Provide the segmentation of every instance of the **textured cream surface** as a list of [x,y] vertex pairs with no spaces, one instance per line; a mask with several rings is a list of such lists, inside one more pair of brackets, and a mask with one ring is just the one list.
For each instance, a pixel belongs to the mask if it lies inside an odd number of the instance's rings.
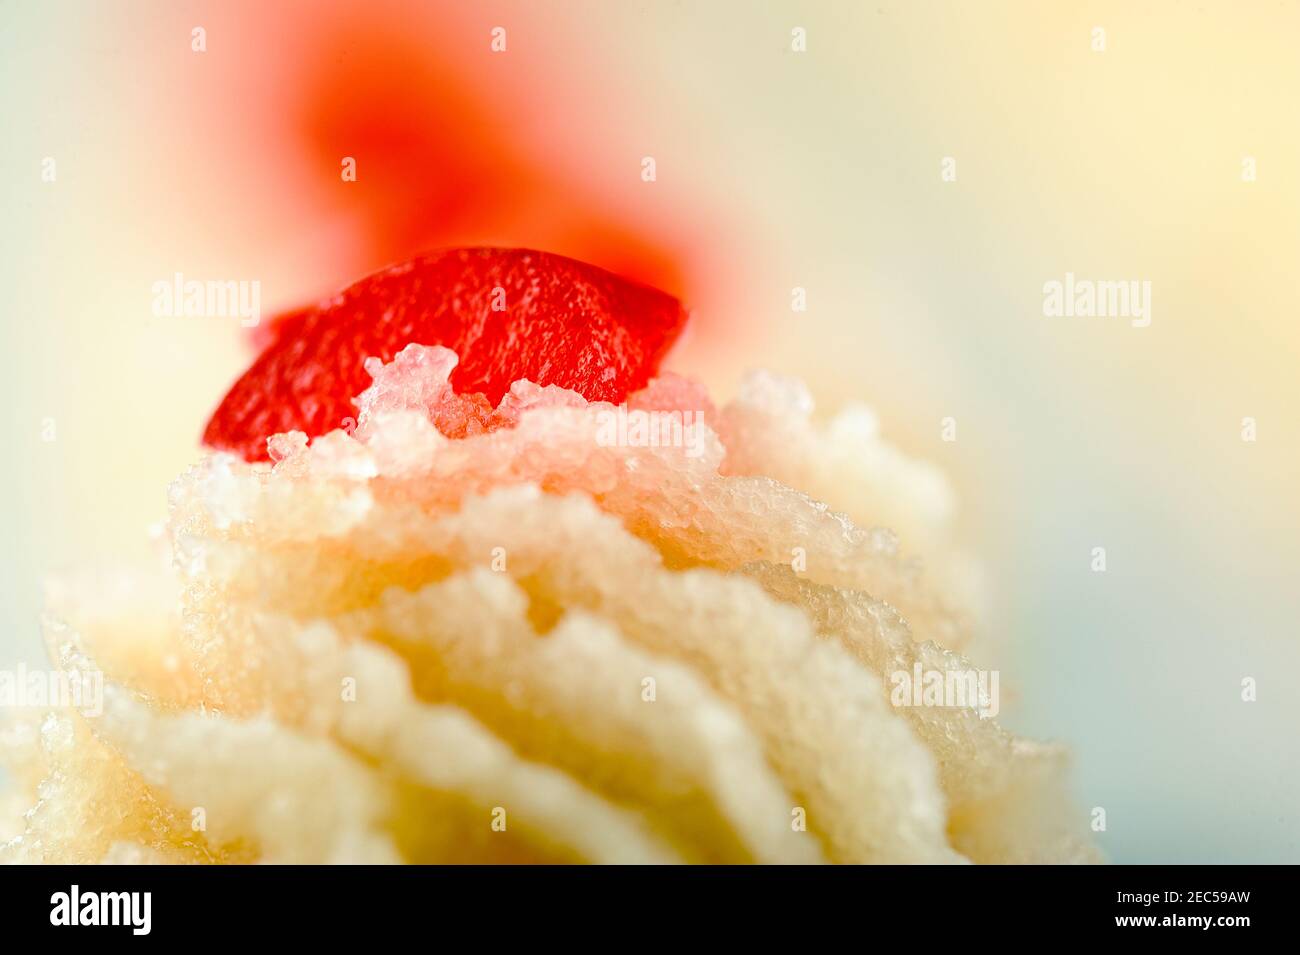
[[353,433],[273,438],[271,468],[214,455],[173,484],[169,528],[178,592],[151,583],[65,587],[53,602],[47,637],[59,666],[102,669],[107,683],[101,717],[61,709],[12,724],[4,741],[17,769],[18,797],[5,803],[6,861],[259,861],[924,862],[1093,861],[1084,815],[1065,798],[1062,750],[1014,738],[969,707],[892,707],[888,676],[895,670],[962,670],[971,625],[948,524],[955,505],[943,477],[886,445],[866,411],[849,411],[822,428],[799,384],[756,374],[733,404],[715,410],[696,384],[665,376],[631,399],[630,410],[702,413],[679,446],[611,447],[602,430],[613,408],[520,382],[486,423],[446,387],[455,356],[443,349],[410,346],[387,366],[374,365]]

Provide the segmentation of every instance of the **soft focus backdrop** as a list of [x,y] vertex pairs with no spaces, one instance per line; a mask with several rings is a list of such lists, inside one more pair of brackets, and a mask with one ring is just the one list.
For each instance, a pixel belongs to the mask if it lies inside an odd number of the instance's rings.
[[[234,319],[154,317],[151,284],[181,271],[187,278],[260,281],[264,313],[307,301],[389,261],[433,245],[497,242],[566,252],[670,288],[695,306],[695,328],[671,362],[727,397],[746,368],[761,365],[807,378],[825,409],[855,398],[874,404],[891,439],[948,470],[962,498],[964,537],[984,562],[990,592],[982,644],[1014,693],[1002,716],[1015,730],[1072,744],[1079,805],[1107,809],[1103,847],[1114,862],[1298,861],[1300,474],[1300,122],[1300,7],[1294,2],[1113,3],[795,2],[245,3],[10,3],[0,4],[0,279],[5,390],[0,667],[40,660],[41,579],[64,568],[149,557],[149,527],[164,517],[166,483],[195,457],[202,422],[250,354],[249,334]],[[1152,323],[1043,316],[1043,284],[1066,275],[1152,282]],[[1242,678],[1258,680],[1258,702],[1241,702]],[[342,158],[357,160],[357,182],[340,180]],[[807,289],[807,312],[791,311],[793,287]],[[1091,571],[1093,547],[1106,548],[1107,572]],[[957,441],[941,441],[942,418],[956,419]],[[506,52],[491,51],[493,27],[505,27]],[[657,181],[640,179],[645,156],[655,157]],[[806,30],[806,52],[791,50],[793,29]],[[1246,417],[1256,419],[1257,441],[1241,440]]]

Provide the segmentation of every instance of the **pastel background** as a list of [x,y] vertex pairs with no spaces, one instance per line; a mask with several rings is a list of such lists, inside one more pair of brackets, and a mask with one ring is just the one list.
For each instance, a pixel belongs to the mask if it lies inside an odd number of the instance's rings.
[[[1300,380],[1300,123],[1300,5],[1294,2],[1113,3],[797,2],[160,3],[53,2],[0,4],[0,354],[4,363],[0,666],[40,660],[41,579],[65,568],[147,558],[169,480],[194,458],[203,421],[251,352],[237,321],[154,317],[150,285],[179,271],[190,277],[261,281],[264,311],[300,304],[422,247],[489,242],[540,247],[581,257],[670,288],[694,305],[695,326],[672,362],[727,397],[746,368],[761,365],[806,378],[827,410],[853,397],[874,404],[891,439],[950,472],[963,502],[962,534],[985,565],[990,601],[982,645],[1015,694],[1002,716],[1017,731],[1070,742],[1079,806],[1107,809],[1103,848],[1114,862],[1300,862],[1300,640]],[[1153,323],[1043,317],[1042,285],[1065,275],[1152,282]],[[358,182],[340,181],[341,157],[357,158]],[[641,157],[656,157],[658,181],[640,181]],[[507,52],[490,52],[492,27],[507,28]],[[807,288],[808,311],[790,311],[793,286]],[[1091,549],[1106,547],[1108,572],[1091,572]],[[1258,702],[1240,701],[1245,676],[1258,680]],[[956,418],[958,440],[940,441],[940,420]],[[1242,418],[1257,419],[1258,440],[1241,441]],[[790,50],[794,27],[807,30],[807,52]],[[940,179],[943,157],[956,159],[956,182]],[[192,28],[206,30],[206,53],[191,50]],[[56,159],[57,181],[41,181],[44,158]],[[1243,158],[1254,157],[1258,179],[1242,181]],[[1093,27],[1105,29],[1106,51],[1093,51]]]

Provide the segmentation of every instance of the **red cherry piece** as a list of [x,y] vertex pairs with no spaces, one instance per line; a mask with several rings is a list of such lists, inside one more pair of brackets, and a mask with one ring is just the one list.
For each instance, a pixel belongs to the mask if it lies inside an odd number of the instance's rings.
[[267,437],[294,429],[315,437],[345,425],[357,413],[352,399],[371,383],[364,360],[372,355],[388,363],[406,344],[444,345],[460,356],[450,382],[459,395],[481,394],[494,407],[517,379],[571,389],[589,400],[618,403],[647,384],[684,326],[686,314],[677,298],[581,262],[549,253],[518,249],[473,248],[447,250],[423,256],[367,277],[325,302],[281,317],[266,348],[226,395],[206,426],[203,441],[210,447],[236,452],[248,460],[267,460]]

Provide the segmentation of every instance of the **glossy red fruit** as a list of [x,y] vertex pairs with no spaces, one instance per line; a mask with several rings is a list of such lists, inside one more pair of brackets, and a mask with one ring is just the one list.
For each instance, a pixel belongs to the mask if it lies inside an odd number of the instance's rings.
[[371,383],[362,362],[372,355],[388,362],[408,343],[447,346],[461,359],[450,381],[459,394],[483,393],[494,406],[515,380],[525,378],[574,390],[589,400],[620,402],[647,383],[684,326],[686,313],[676,298],[570,258],[531,250],[478,248],[440,251],[376,273],[317,306],[292,312],[278,321],[268,346],[226,395],[208,423],[203,441],[211,447],[235,452],[250,460],[267,460],[266,438],[293,429],[315,437],[342,426],[357,413],[352,399]]

